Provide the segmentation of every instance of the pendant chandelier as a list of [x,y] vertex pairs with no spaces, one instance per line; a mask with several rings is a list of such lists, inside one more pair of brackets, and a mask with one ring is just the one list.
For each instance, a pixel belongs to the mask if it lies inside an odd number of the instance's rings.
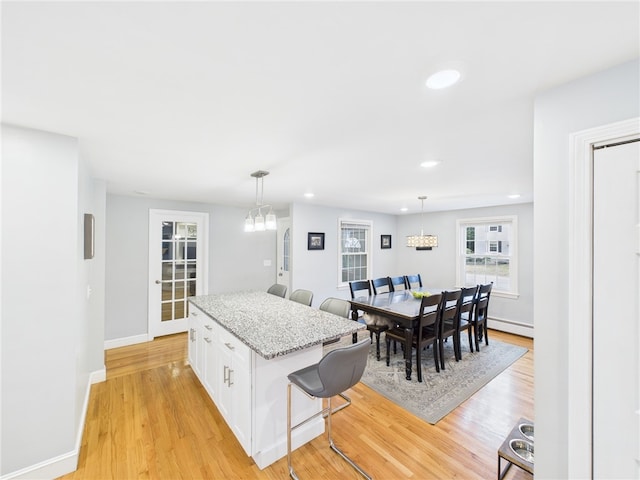
[[[260,170],[250,174],[256,179],[256,205],[254,208],[250,209],[245,219],[245,224],[244,231],[249,232],[271,230],[277,230],[277,220],[271,205],[263,204],[263,185],[264,177],[270,173],[267,171]],[[264,217],[263,215],[263,209],[268,211]]]
[[427,197],[425,196],[419,196],[418,199],[421,200],[422,205],[421,210],[421,231],[420,235],[413,235],[407,236],[407,247],[414,247],[418,250],[432,250],[432,248],[438,246],[438,239],[436,235],[425,235],[423,227],[424,201]]

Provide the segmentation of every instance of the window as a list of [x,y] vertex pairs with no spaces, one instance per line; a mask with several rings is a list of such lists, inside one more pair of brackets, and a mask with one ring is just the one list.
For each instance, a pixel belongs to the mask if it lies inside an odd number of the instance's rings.
[[494,282],[492,293],[507,296],[517,296],[517,220],[516,216],[459,220],[457,224],[459,252],[458,256],[456,281],[458,285],[470,286]]
[[345,286],[349,281],[364,280],[368,279],[371,269],[371,244],[370,240],[371,222],[364,221],[344,220],[339,220],[339,237],[338,241],[339,247],[339,286]]
[[289,267],[290,253],[290,230],[291,229],[287,228],[284,234],[283,239],[283,270],[289,273],[290,269]]

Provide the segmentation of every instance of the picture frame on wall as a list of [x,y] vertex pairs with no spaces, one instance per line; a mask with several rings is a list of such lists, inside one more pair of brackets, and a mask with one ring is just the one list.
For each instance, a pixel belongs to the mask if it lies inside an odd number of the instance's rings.
[[308,235],[308,250],[324,250],[325,237],[325,233],[309,232]]
[[381,235],[381,244],[380,248],[383,249],[391,249],[392,247],[392,236],[390,235]]

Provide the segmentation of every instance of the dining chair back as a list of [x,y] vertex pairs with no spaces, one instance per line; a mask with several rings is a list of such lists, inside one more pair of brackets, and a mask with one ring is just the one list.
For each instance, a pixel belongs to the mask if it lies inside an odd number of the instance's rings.
[[389,277],[390,287],[392,292],[393,291],[402,290],[407,288],[406,283],[406,278],[403,276],[398,276],[394,277]]
[[287,285],[277,284],[273,284],[267,291],[267,293],[284,298],[285,298],[287,289]]
[[[330,297],[323,301],[319,307],[319,310],[325,311],[348,319],[350,315],[351,305],[349,301],[342,299]],[[336,339],[330,340],[323,342],[323,345],[326,345],[337,342],[341,339],[337,338]]]
[[442,369],[445,369],[444,354],[444,342],[449,336],[453,337],[454,353],[455,360],[459,362],[458,350],[459,352],[459,323],[460,317],[459,315],[462,298],[462,294],[461,290],[455,290],[453,291],[446,291],[442,292],[442,312],[438,338],[440,360]]
[[[416,349],[416,366],[418,382],[422,382],[422,361],[421,357],[425,346],[433,345],[433,352],[436,371],[440,372],[440,367],[438,347],[438,333],[442,315],[442,294],[434,294],[422,297],[418,322],[413,332],[412,341],[412,347]],[[386,361],[388,366],[390,363],[390,341],[405,343],[405,332],[403,328],[397,327],[389,330],[385,334],[386,350]],[[410,355],[410,352],[406,352],[405,355]]]
[[301,289],[297,289],[290,294],[289,299],[290,300],[309,306],[311,306],[313,298],[313,292],[307,290]]
[[485,344],[488,345],[488,330],[487,326],[488,314],[488,307],[493,284],[492,282],[488,284],[479,285],[476,297],[476,303],[474,309],[473,321],[472,319],[475,341],[476,351],[480,351],[479,346],[484,336]]
[[371,286],[369,280],[363,280],[359,281],[355,281],[349,282],[349,286],[352,300],[359,296],[364,295],[366,290],[366,296],[371,296],[371,291],[372,293]]
[[371,283],[374,295],[377,295],[383,293],[387,293],[393,290],[390,282],[389,277],[379,277],[381,278],[371,279]]
[[415,274],[417,275],[406,275],[405,278],[405,282],[407,286],[408,289],[423,287],[422,279],[420,274]]
[[[389,326],[384,319],[376,315],[367,313],[362,313],[358,312],[358,318],[362,317],[367,329],[370,333],[370,340],[372,344],[374,333],[376,338],[376,356],[377,360],[380,360],[380,334],[385,331],[388,330]],[[371,296],[372,292],[371,282],[367,281],[354,281],[349,283],[351,294],[351,298],[354,299],[358,294],[363,295],[366,290],[368,296]]]
[[[474,350],[472,337],[474,308],[476,303],[476,297],[478,289],[478,285],[470,287],[461,288],[461,299],[459,315],[458,332],[457,336],[459,337],[462,332],[466,330],[468,334],[469,349],[472,353]],[[458,341],[458,357],[462,358],[461,347],[461,341]]]

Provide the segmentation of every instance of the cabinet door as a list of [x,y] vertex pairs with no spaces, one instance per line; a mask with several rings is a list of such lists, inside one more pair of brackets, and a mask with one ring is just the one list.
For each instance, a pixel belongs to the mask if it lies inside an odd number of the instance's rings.
[[217,330],[213,321],[208,319],[203,322],[203,334],[204,364],[203,384],[208,392],[212,399],[215,399],[217,390],[218,373],[217,350]]
[[247,454],[251,456],[251,422],[252,418],[251,411],[251,377],[250,370],[245,367],[243,362],[233,357],[233,363],[230,375],[230,386],[232,406],[230,412],[229,424],[236,437]]
[[220,412],[229,425],[230,412],[232,404],[231,391],[229,384],[229,379],[232,366],[232,351],[223,343],[218,343],[217,354],[218,365],[217,372],[218,376],[217,383],[218,387],[217,394],[214,398],[217,400],[216,404]]

